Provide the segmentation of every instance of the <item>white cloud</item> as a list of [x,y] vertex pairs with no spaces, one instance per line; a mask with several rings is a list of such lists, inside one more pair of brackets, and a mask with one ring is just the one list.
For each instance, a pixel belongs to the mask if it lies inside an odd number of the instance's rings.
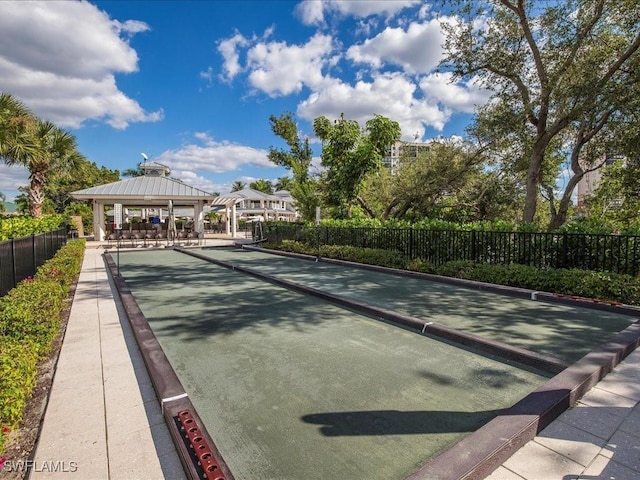
[[0,5],[0,76],[3,80],[2,89],[19,98],[40,117],[53,121],[61,127],[78,127],[88,119],[103,121],[116,128],[126,128],[130,122],[152,122],[163,118],[162,110],[148,114],[137,102],[118,90],[114,75],[118,73],[135,73],[138,69],[138,57],[135,51],[121,35],[127,38],[136,33],[148,31],[149,27],[145,23],[133,20],[122,22],[110,19],[107,15],[88,2],[2,1]]
[[481,84],[473,79],[465,83],[462,82],[452,83],[452,74],[448,73],[433,73],[422,78],[420,82],[420,87],[425,97],[441,103],[447,107],[455,111],[467,113],[474,113],[476,107],[485,105],[491,96],[491,92],[480,85]]
[[232,143],[227,141],[219,142],[204,133],[196,133],[195,138],[200,141],[199,144],[193,143],[185,145],[177,149],[164,152],[154,160],[170,167],[172,171],[172,176],[182,179],[176,172],[184,171],[195,172],[225,173],[239,170],[242,166],[251,165],[261,167],[276,167],[267,158],[268,151]]
[[272,96],[287,95],[300,92],[303,87],[316,88],[322,86],[325,82],[323,68],[332,61],[331,56],[333,48],[331,36],[316,34],[303,45],[288,45],[283,42],[260,43],[250,48],[247,54],[247,63],[250,70],[249,79],[252,86]]
[[29,177],[29,173],[27,169],[19,165],[10,166],[0,162],[0,190],[6,197],[6,201],[13,202],[16,196],[19,195],[18,186],[27,186],[29,182],[28,177]]
[[321,23],[324,21],[324,2],[316,0],[305,0],[296,5],[295,11],[296,13],[305,25],[311,25]]
[[417,86],[403,75],[398,73],[374,74],[372,82],[360,81],[353,86],[337,81],[328,87],[313,93],[298,105],[297,115],[309,121],[323,114],[330,119],[338,118],[342,112],[346,118],[357,121],[362,126],[377,113],[398,122],[401,126],[404,139],[413,139],[416,132],[421,139],[427,125],[441,131],[452,112],[448,109],[439,107],[437,103],[416,97]]
[[391,17],[404,9],[421,3],[423,0],[360,0],[356,1],[352,0],[304,0],[296,6],[296,12],[304,23],[308,25],[324,23],[325,18],[325,14],[335,14],[360,18],[366,17],[372,15],[381,15],[387,17]]
[[350,47],[347,51],[347,57],[355,62],[366,63],[377,69],[387,63],[400,66],[408,73],[427,73],[437,66],[442,57],[444,36],[441,30],[439,21],[432,20],[424,23],[411,23],[406,31],[401,28],[387,28],[375,37],[366,40],[363,44]]
[[209,179],[197,174],[191,170],[171,170],[171,177],[176,178],[187,184],[210,193],[217,191],[215,188],[215,184]]
[[233,79],[242,69],[239,62],[239,58],[238,47],[245,47],[248,45],[248,41],[244,36],[239,33],[237,33],[229,38],[222,40],[218,44],[218,50],[224,58],[223,67],[223,72],[222,79],[228,81]]

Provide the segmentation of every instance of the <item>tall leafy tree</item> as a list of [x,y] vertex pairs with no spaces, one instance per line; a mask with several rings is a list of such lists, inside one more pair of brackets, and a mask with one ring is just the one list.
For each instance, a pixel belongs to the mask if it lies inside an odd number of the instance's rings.
[[[603,143],[610,132],[625,122],[615,123],[628,112],[628,105],[637,95],[640,36],[640,4],[634,0],[565,0],[561,1],[523,0],[452,0],[447,4],[455,6],[461,22],[447,24],[446,58],[442,66],[452,70],[456,78],[477,79],[494,93],[487,109],[501,103],[505,117],[510,116],[512,131],[520,135],[521,153],[513,160],[525,169],[525,198],[522,220],[529,223],[534,220],[544,174],[558,158],[553,151],[559,144],[568,145],[572,177],[569,188],[573,188],[588,168],[597,168],[602,160],[585,153],[585,146],[593,141]],[[563,221],[571,192],[565,192],[550,228]]]
[[48,175],[44,190],[45,196],[53,202],[56,213],[63,213],[71,205],[78,202],[71,197],[70,193],[77,190],[105,184],[118,181],[120,177],[118,170],[111,170],[104,167],[99,167],[79,154],[77,157],[70,159],[68,168],[52,170]]
[[[428,150],[420,153],[416,158],[409,162],[403,162],[395,179],[394,197],[387,207],[385,215],[397,218],[407,218],[416,220],[424,218],[438,218],[443,207],[453,205],[457,197],[466,186],[470,184],[475,176],[479,175],[485,159],[480,152],[451,141],[442,142],[434,142]],[[471,192],[467,192],[467,197],[471,196]]]
[[5,163],[11,165],[15,157],[20,154],[20,146],[16,145],[16,141],[26,129],[29,123],[34,121],[34,117],[30,110],[20,101],[8,93],[0,92],[0,159]]
[[314,219],[316,207],[320,205],[317,190],[317,180],[310,172],[310,168],[313,157],[308,138],[301,138],[293,115],[288,111],[277,117],[272,115],[269,120],[273,133],[284,140],[289,148],[289,151],[281,148],[270,147],[268,157],[270,161],[291,171],[293,177],[287,188],[296,202],[296,207],[304,220],[310,221]]
[[323,141],[321,161],[325,169],[323,181],[326,201],[341,216],[348,216],[350,207],[358,200],[365,210],[370,210],[359,195],[364,185],[364,181],[368,175],[382,168],[382,161],[387,148],[399,140],[401,136],[401,130],[398,123],[380,115],[376,115],[365,123],[365,127],[361,130],[358,122],[346,119],[342,116],[332,123],[326,117],[322,116],[315,119],[313,125],[315,134]]

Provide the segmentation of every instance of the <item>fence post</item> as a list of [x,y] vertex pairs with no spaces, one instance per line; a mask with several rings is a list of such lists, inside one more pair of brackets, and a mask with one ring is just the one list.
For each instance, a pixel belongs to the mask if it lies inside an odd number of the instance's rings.
[[13,281],[13,286],[14,288],[17,284],[17,275],[16,258],[15,243],[15,239],[11,238],[10,240],[11,244],[12,261]]
[[471,232],[471,259],[473,262],[477,262],[477,251],[476,242],[477,244],[476,232],[477,231],[473,230]]
[[[32,248],[32,270],[33,274],[35,274],[37,262],[37,258],[36,243],[35,238],[36,238],[35,234],[31,234]],[[46,244],[46,234],[44,234],[45,236],[45,246]]]
[[414,229],[410,227],[409,232],[410,237],[409,240],[409,258],[412,259],[414,258],[413,253],[414,255]]

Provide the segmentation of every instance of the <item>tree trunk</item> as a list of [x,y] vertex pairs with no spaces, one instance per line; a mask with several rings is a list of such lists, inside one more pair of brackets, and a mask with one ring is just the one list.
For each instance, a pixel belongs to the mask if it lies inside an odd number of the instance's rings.
[[361,196],[357,196],[356,199],[365,212],[369,215],[369,217],[373,219],[377,218],[376,214],[373,210],[368,204]]
[[44,175],[39,172],[35,172],[30,175],[30,184],[28,196],[29,198],[29,205],[30,215],[35,218],[39,218],[43,217],[42,206],[44,199]]
[[522,219],[523,223],[533,223],[535,217],[537,206],[538,193],[540,181],[540,173],[545,151],[548,141],[542,141],[538,140],[534,146],[530,156],[530,160],[526,180],[525,201]]

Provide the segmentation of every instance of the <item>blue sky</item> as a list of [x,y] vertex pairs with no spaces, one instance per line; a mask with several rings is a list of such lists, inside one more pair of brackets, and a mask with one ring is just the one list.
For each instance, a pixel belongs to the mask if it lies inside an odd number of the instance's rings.
[[[150,1],[4,1],[0,2],[0,89],[19,98],[36,114],[75,134],[81,153],[100,166],[121,170],[133,168],[142,160],[141,153],[172,168],[172,176],[210,192],[226,193],[236,179],[247,183],[260,178],[274,181],[288,172],[267,162],[268,147],[286,146],[271,132],[268,117],[290,111],[297,117],[300,133],[313,139],[311,123],[320,114],[334,120],[342,113],[362,124],[376,113],[400,122],[404,140],[428,141],[431,137],[461,134],[476,106],[485,103],[489,95],[473,82],[453,83],[447,73],[435,73],[443,54],[441,21],[455,21],[428,0],[324,0],[290,1],[282,0]],[[22,168],[0,165],[0,191],[13,200],[18,186],[27,184],[27,172]],[[314,150],[319,156],[320,145],[314,141]]]

